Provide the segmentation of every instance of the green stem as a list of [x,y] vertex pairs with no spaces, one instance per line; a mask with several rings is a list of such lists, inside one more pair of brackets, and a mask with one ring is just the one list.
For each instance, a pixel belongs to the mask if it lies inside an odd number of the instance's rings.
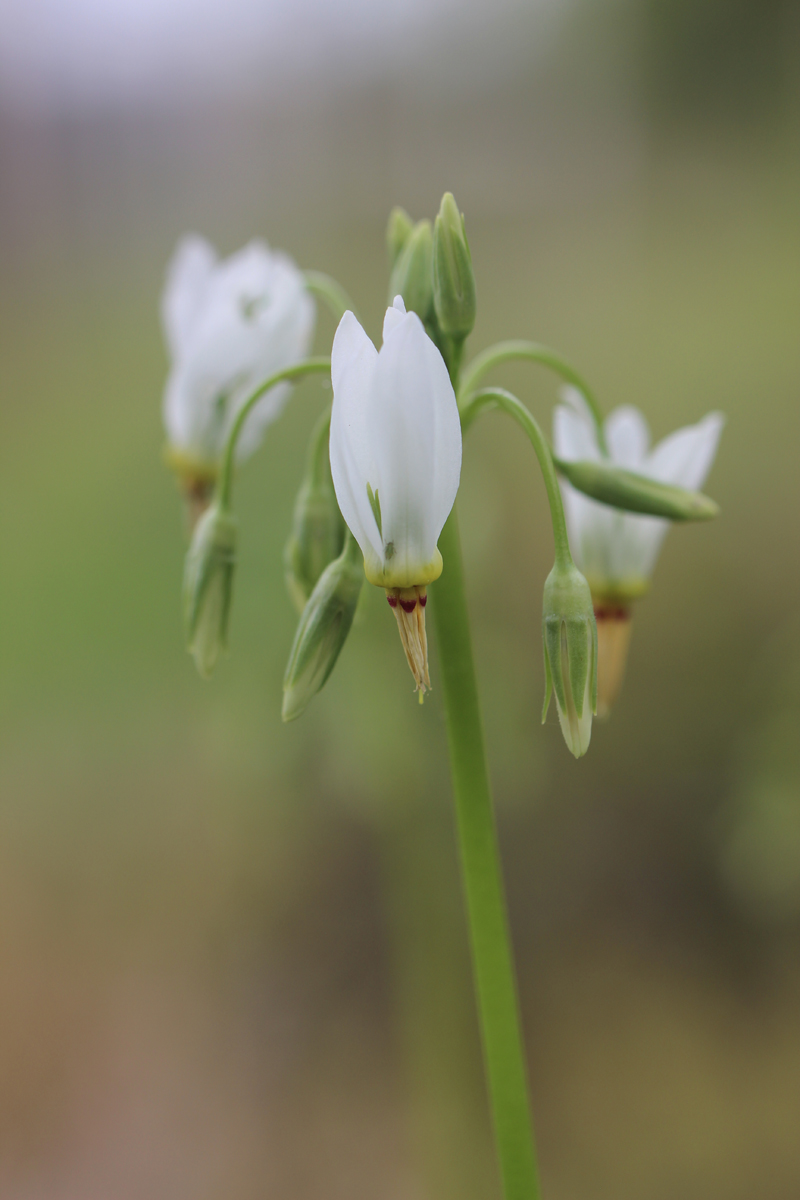
[[329,457],[329,434],[332,408],[329,404],[319,416],[311,432],[307,454],[306,480],[314,487],[318,487],[322,484],[330,482]]
[[540,427],[528,409],[512,394],[504,389],[488,388],[470,396],[461,409],[462,431],[466,431],[481,412],[499,408],[514,418],[529,437],[537,456],[543,475],[549,503],[555,546],[555,561],[557,566],[570,566],[572,562],[561,493],[550,447]]
[[321,299],[326,303],[337,321],[341,320],[345,312],[349,310],[355,312],[354,306],[347,293],[341,285],[331,277],[321,272],[308,270],[304,274],[307,290]]
[[309,358],[301,363],[288,367],[268,378],[253,391],[239,410],[231,428],[223,453],[221,470],[217,487],[217,497],[222,508],[227,508],[230,504],[236,444],[247,417],[254,406],[271,388],[282,382],[294,380],[313,373],[330,373],[330,357]]
[[539,1200],[540,1195],[514,972],[466,603],[457,515],[454,507],[438,541],[446,567],[432,592],[457,818],[458,837],[489,1094],[505,1200]]
[[603,452],[607,452],[603,426],[604,415],[596,397],[585,381],[571,365],[555,351],[541,344],[523,340],[511,340],[495,344],[479,354],[466,368],[459,392],[459,397],[468,399],[482,377],[492,368],[509,361],[527,361],[534,362],[553,371],[580,391],[588,405],[596,426],[599,444]]

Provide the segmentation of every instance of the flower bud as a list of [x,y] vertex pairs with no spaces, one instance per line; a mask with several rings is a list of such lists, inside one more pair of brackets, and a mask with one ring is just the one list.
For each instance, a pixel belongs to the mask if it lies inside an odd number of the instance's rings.
[[433,255],[434,305],[439,327],[443,333],[462,342],[473,329],[476,313],[475,282],[463,216],[459,211],[452,193],[445,193],[435,221]]
[[324,570],[304,610],[296,633],[284,679],[283,720],[287,722],[300,716],[310,701],[322,688],[332,671],[350,630],[364,579],[363,565],[359,545],[347,534],[342,554]]
[[606,462],[589,460],[581,461],[564,461],[556,459],[557,469],[575,489],[604,504],[631,512],[663,518],[673,521],[708,520],[719,513],[718,505],[702,493],[653,479]]
[[414,229],[414,223],[406,211],[400,207],[395,207],[390,214],[387,229],[387,242],[390,270],[392,270]]
[[230,607],[235,556],[237,523],[232,514],[214,502],[198,520],[186,559],[184,575],[184,607],[189,651],[193,654],[199,674],[204,678],[210,677],[221,652],[227,648],[227,630]]
[[306,473],[295,503],[292,531],[284,549],[284,564],[287,587],[298,612],[302,612],[315,586],[326,567],[341,554],[344,542],[345,528],[333,488],[328,453],[329,414],[325,414],[312,435]]
[[546,580],[543,604],[543,631],[546,689],[542,721],[546,720],[551,694],[555,693],[560,724],[567,746],[576,758],[586,753],[590,742],[592,717],[597,708],[597,634],[591,594],[588,583],[573,563],[566,567],[555,566]]
[[433,314],[433,236],[430,221],[421,219],[413,229],[393,267],[390,278],[389,303],[398,295],[402,296],[407,311],[416,313],[425,324]]

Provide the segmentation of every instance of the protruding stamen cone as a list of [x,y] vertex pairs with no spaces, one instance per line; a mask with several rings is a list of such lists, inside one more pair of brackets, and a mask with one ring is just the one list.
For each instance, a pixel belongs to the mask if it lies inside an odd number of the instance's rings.
[[387,590],[387,599],[394,613],[408,664],[415,679],[416,689],[423,695],[430,687],[425,616],[425,606],[427,599],[425,587],[408,588]]
[[631,608],[624,606],[599,606],[595,607],[597,631],[597,717],[608,717],[621,689],[624,677],[632,626]]

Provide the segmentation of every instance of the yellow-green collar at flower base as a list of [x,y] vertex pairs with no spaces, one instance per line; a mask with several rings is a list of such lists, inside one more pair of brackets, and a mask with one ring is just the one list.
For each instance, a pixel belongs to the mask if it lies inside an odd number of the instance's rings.
[[203,483],[212,486],[216,483],[219,472],[219,464],[191,455],[168,444],[164,447],[163,456],[165,463],[172,469],[182,482],[192,485]]
[[595,607],[600,606],[610,607],[627,606],[646,595],[650,589],[650,580],[634,576],[622,579],[611,580],[587,573],[586,577],[589,584]]
[[403,588],[424,587],[438,579],[442,572],[444,562],[437,547],[432,558],[427,564],[417,566],[407,564],[403,569],[393,568],[390,560],[382,563],[372,556],[364,558],[364,569],[367,580],[374,585],[388,589]]

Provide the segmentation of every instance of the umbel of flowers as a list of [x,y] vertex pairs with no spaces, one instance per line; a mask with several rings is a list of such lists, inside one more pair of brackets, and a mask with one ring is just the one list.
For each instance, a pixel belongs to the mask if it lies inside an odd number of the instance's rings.
[[[315,426],[285,557],[287,584],[302,617],[284,682],[286,720],[299,715],[329,676],[349,632],[360,589],[349,586],[355,545],[361,550],[365,579],[385,591],[420,698],[431,687],[425,615],[429,589],[445,567],[437,542],[456,498],[460,479],[462,431],[484,410],[500,407],[524,426],[550,484],[559,470],[568,532],[557,488],[548,487],[558,562],[545,588],[543,630],[547,701],[553,694],[567,745],[579,757],[589,746],[592,712],[608,713],[622,683],[634,600],[646,591],[660,545],[671,521],[711,517],[717,508],[697,492],[711,467],[723,421],[718,413],[670,436],[650,451],[647,427],[639,411],[623,406],[604,420],[588,388],[558,355],[532,342],[499,343],[461,371],[464,346],[476,318],[475,282],[465,224],[452,196],[446,193],[435,221],[414,221],[400,208],[389,219],[390,298],[380,350],[370,342],[340,286],[315,272],[304,273],[287,257],[256,240],[224,261],[197,235],[182,239],[170,264],[161,308],[172,363],[163,398],[168,460],[176,472],[196,518],[214,501],[197,528],[187,559],[184,591],[189,644],[201,674],[209,676],[226,645],[235,560],[235,520],[230,508],[233,470],[255,451],[291,393],[291,381],[311,372],[331,373],[334,403]],[[506,392],[478,386],[489,369],[510,358],[527,359],[552,368],[568,382],[554,411],[554,454],[528,410]],[[307,358],[315,321],[312,293],[324,299],[339,318],[329,360]],[[580,638],[575,631],[575,596],[591,595],[594,617]]]
[[[577,759],[589,749],[593,714],[610,709],[622,680],[632,604],[647,589],[659,547],[670,522],[708,519],[718,509],[698,491],[711,467],[723,422],[715,413],[650,448],[647,427],[637,410],[621,407],[606,418],[587,383],[560,353],[532,341],[507,341],[490,347],[465,364],[465,346],[476,320],[476,288],[464,218],[448,193],[434,222],[414,220],[395,208],[388,226],[389,291],[380,350],[368,339],[343,288],[327,276],[305,270],[256,241],[222,262],[204,239],[183,239],[170,265],[162,308],[171,365],[164,398],[168,461],[177,474],[195,519],[183,577],[188,645],[201,675],[209,677],[226,647],[236,561],[236,520],[231,506],[235,473],[282,410],[296,381],[314,373],[332,380],[333,399],[314,426],[284,558],[288,591],[301,613],[284,680],[283,718],[298,718],[329,679],[348,636],[365,579],[385,592],[420,699],[431,686],[426,621],[431,596],[477,999],[504,1200],[540,1200],[521,1032],[472,650],[455,501],[460,483],[462,438],[484,412],[495,410],[512,417],[530,441],[545,483],[553,535],[554,565],[544,584],[542,619],[545,687],[544,720],[553,697],[565,743]],[[493,369],[513,359],[552,370],[566,387],[554,412],[554,450],[527,406],[505,389],[485,383]],[[330,356],[308,357],[316,312],[312,296],[325,302],[338,321]]]

